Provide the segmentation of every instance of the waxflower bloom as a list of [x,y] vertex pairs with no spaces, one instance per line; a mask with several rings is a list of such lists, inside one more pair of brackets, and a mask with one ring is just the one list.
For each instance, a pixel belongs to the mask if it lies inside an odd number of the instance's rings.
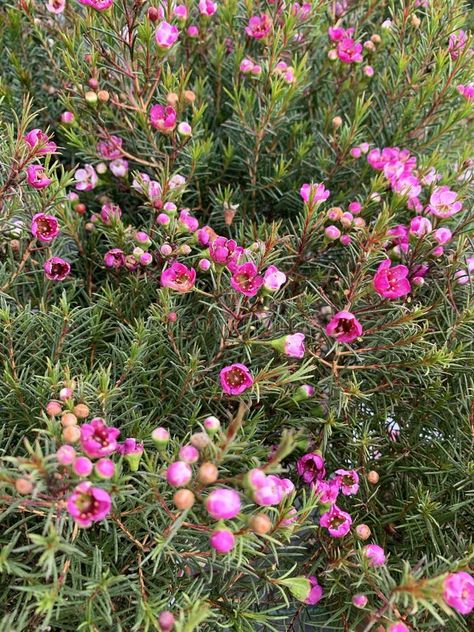
[[352,313],[348,311],[340,311],[332,317],[326,328],[327,335],[334,337],[339,342],[346,343],[350,343],[352,342],[362,335],[363,331],[362,325]]
[[95,188],[98,181],[98,177],[96,172],[93,166],[87,164],[82,168],[77,170],[75,174],[76,185],[76,189],[80,191],[89,191]]
[[324,505],[333,505],[337,500],[341,486],[339,478],[335,478],[328,481],[321,479],[310,485],[317,496],[320,503]]
[[115,177],[125,177],[128,172],[128,161],[121,158],[119,158],[110,162],[109,166],[110,170]]
[[356,42],[350,37],[344,37],[338,41],[336,49],[337,55],[342,62],[347,63],[354,63],[361,62],[363,58],[361,53],[363,49],[362,44]]
[[391,624],[388,628],[387,632],[410,632],[408,627],[402,622],[398,622],[394,624]]
[[323,589],[319,584],[315,576],[309,576],[308,579],[310,583],[310,588],[309,592],[307,596],[304,600],[304,603],[310,605],[314,605],[320,601],[323,595]]
[[275,266],[271,264],[265,271],[263,279],[263,288],[269,292],[275,292],[280,289],[282,285],[286,282],[286,275]]
[[211,492],[206,500],[206,509],[212,518],[219,520],[230,519],[236,517],[240,511],[241,506],[239,494],[234,490],[221,488]]
[[454,33],[450,35],[448,45],[448,49],[451,59],[456,60],[461,54],[467,43],[467,36],[464,30],[460,30],[458,33]]
[[41,241],[46,242],[51,242],[59,233],[59,224],[57,219],[53,216],[42,213],[38,213],[33,216],[31,226],[31,231],[34,236]]
[[339,481],[341,490],[344,495],[352,495],[357,493],[359,489],[359,477],[356,471],[352,470],[348,471],[343,469],[338,469],[335,473]]
[[325,188],[324,184],[305,183],[301,186],[300,191],[300,195],[304,202],[309,204],[313,204],[327,200],[331,192]]
[[258,274],[258,270],[254,263],[248,262],[236,267],[230,280],[231,286],[240,293],[248,297],[255,296],[264,282],[263,277]]
[[235,537],[232,532],[226,529],[220,529],[213,532],[210,538],[210,544],[213,549],[218,553],[223,554],[227,553],[234,548],[235,544]]
[[245,29],[246,34],[250,37],[257,39],[262,39],[266,37],[270,31],[272,26],[272,22],[270,18],[267,14],[263,14],[259,16],[252,16],[249,20],[247,27]]
[[229,267],[231,269],[237,267],[239,260],[243,254],[244,249],[233,240],[218,236],[214,239],[213,239],[209,245],[209,256],[212,261],[217,264]]
[[94,9],[100,11],[104,11],[113,6],[114,0],[78,0],[80,4],[92,7]]
[[49,139],[48,135],[44,133],[41,129],[35,128],[26,134],[24,138],[25,142],[29,145],[31,149],[36,149],[35,153],[38,155],[42,155],[46,154],[53,153],[57,150],[57,146],[54,142]]
[[296,467],[298,475],[302,477],[304,482],[308,484],[314,483],[320,479],[324,478],[325,474],[324,459],[319,453],[309,453],[298,459]]
[[144,451],[144,444],[140,442],[133,438],[128,438],[122,443],[117,445],[117,451],[125,458],[129,465],[131,471],[137,471],[139,466],[140,460]]
[[37,189],[41,189],[45,188],[51,184],[52,179],[48,178],[44,170],[43,166],[39,165],[30,165],[27,169],[27,181],[29,185]]
[[160,281],[163,287],[167,287],[180,293],[185,293],[189,291],[194,287],[196,276],[196,272],[194,268],[189,268],[183,264],[176,262],[161,273]]
[[123,139],[115,135],[112,135],[106,139],[98,141],[96,149],[98,154],[101,158],[107,160],[113,160],[122,157],[122,153]]
[[47,5],[46,3],[46,8],[50,13],[59,14],[63,12],[65,8],[66,4],[66,0],[48,0]]
[[373,286],[376,292],[382,297],[390,299],[396,299],[410,293],[411,289],[411,285],[407,277],[409,272],[408,268],[403,265],[398,265],[391,267],[391,261],[386,258],[379,266],[373,280]]
[[171,106],[166,106],[159,104],[154,104],[150,110],[150,122],[153,127],[163,133],[169,133],[173,131],[176,126],[177,118],[176,110]]
[[99,458],[108,456],[117,450],[117,439],[120,434],[120,430],[116,428],[107,426],[104,419],[100,418],[93,418],[90,423],[82,424],[80,428],[81,432],[80,440],[82,449],[87,456],[94,458]]
[[56,281],[61,281],[65,280],[70,273],[71,269],[70,264],[62,258],[56,257],[51,257],[45,262],[43,267],[46,276],[49,280]]
[[286,335],[276,340],[272,340],[270,343],[273,348],[288,356],[288,357],[303,358],[305,351],[305,347],[304,343],[305,335],[300,333]]
[[345,536],[349,532],[352,522],[352,518],[348,513],[341,510],[335,504],[331,506],[329,511],[320,516],[320,525],[327,528],[330,535],[337,538]]
[[367,559],[370,566],[375,567],[384,565],[386,560],[385,555],[383,548],[378,545],[374,544],[369,544],[364,547],[362,551],[365,558]]
[[105,253],[104,258],[105,267],[117,269],[125,265],[125,255],[123,251],[118,248],[114,248]]
[[169,465],[166,471],[166,476],[167,482],[171,485],[175,487],[179,487],[188,484],[191,479],[192,475],[192,470],[189,464],[182,461],[175,461]]
[[158,26],[155,32],[155,39],[157,44],[160,49],[167,50],[171,48],[177,40],[179,36],[179,32],[176,26],[172,25],[165,21],[162,21]]
[[467,572],[461,571],[454,573],[449,573],[445,579],[443,585],[443,598],[449,606],[461,614],[468,615],[474,610],[474,578]]
[[253,378],[248,368],[244,365],[240,363],[235,363],[225,367],[220,371],[220,381],[222,388],[227,395],[238,395],[242,393],[252,386],[254,382]]
[[431,195],[427,210],[434,215],[441,218],[448,218],[457,213],[462,209],[462,202],[457,200],[457,193],[449,189],[449,186],[439,186],[441,187],[436,187]]
[[93,522],[97,522],[106,518],[110,511],[111,507],[111,499],[109,494],[104,490],[97,487],[93,487],[89,481],[84,481],[75,487],[74,491],[67,501],[67,510],[78,525],[85,528],[89,527]]
[[198,7],[201,15],[208,16],[212,16],[217,10],[217,3],[210,0],[199,0],[199,2]]

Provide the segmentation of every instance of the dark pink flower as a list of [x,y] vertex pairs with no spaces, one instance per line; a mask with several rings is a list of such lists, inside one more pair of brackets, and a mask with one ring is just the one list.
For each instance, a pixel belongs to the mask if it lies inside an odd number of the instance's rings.
[[42,213],[33,215],[31,227],[31,231],[34,236],[41,241],[46,242],[51,242],[59,233],[59,224],[57,219],[53,216]]
[[331,192],[325,188],[324,184],[305,183],[301,186],[300,191],[300,196],[305,202],[309,204],[313,204],[327,200]]
[[227,553],[234,548],[235,544],[235,537],[232,532],[227,529],[218,529],[211,534],[210,540],[210,544],[213,549],[218,553],[223,554]]
[[340,311],[333,316],[326,327],[326,334],[333,337],[339,342],[348,343],[352,342],[362,335],[363,331],[362,325],[352,313],[348,311]]
[[464,30],[461,30],[457,33],[451,34],[449,38],[448,49],[450,55],[453,60],[457,59],[460,55],[465,47],[467,43],[467,36]]
[[44,269],[46,277],[50,280],[57,281],[63,281],[70,274],[71,268],[69,263],[63,259],[58,257],[50,257],[44,264]]
[[24,138],[25,141],[31,148],[37,150],[34,152],[38,155],[41,155],[53,153],[57,151],[57,146],[41,129],[35,128],[26,134]]
[[29,185],[37,189],[41,189],[45,188],[51,184],[52,180],[49,178],[47,176],[42,165],[30,165],[27,169],[27,181]]
[[248,368],[244,365],[240,363],[235,363],[225,367],[220,371],[220,381],[222,388],[227,395],[239,395],[252,386],[254,382],[253,378]]
[[105,267],[117,269],[125,265],[125,255],[123,251],[118,248],[114,248],[105,253],[104,258]]
[[335,504],[331,506],[329,511],[323,514],[320,518],[320,525],[327,528],[330,535],[337,538],[345,536],[349,532],[352,521],[351,517],[348,513],[341,510]]
[[338,57],[342,62],[346,63],[350,63],[361,62],[363,59],[361,52],[362,52],[363,48],[362,44],[356,42],[350,37],[344,37],[338,41],[336,49]]
[[319,584],[315,576],[309,576],[308,579],[310,583],[310,589],[307,597],[305,598],[304,603],[310,605],[314,605],[320,601],[323,595],[323,589]]
[[96,149],[98,154],[101,158],[108,160],[113,160],[122,157],[122,153],[123,139],[114,135],[112,135],[106,139],[98,141]]
[[176,110],[170,106],[165,106],[158,104],[154,104],[150,110],[150,122],[153,127],[163,133],[169,133],[173,131],[176,126],[177,117]]
[[98,11],[104,11],[113,5],[114,0],[77,0],[84,5],[89,6]]
[[112,219],[119,220],[122,214],[122,211],[119,205],[111,203],[107,203],[101,206],[100,216],[105,225],[109,225],[112,223]]
[[387,259],[380,264],[376,273],[373,279],[373,286],[376,292],[384,298],[395,299],[410,293],[411,287],[408,277],[409,269],[403,265],[398,265],[391,267],[391,261]]
[[237,266],[234,270],[230,282],[233,288],[240,293],[250,297],[255,296],[258,292],[264,281],[263,277],[259,275],[257,267],[252,262],[248,262]]
[[359,489],[359,477],[356,471],[352,470],[348,471],[343,469],[337,469],[335,473],[340,484],[340,489],[344,495],[352,495],[357,493]]
[[252,16],[249,20],[247,27],[245,29],[247,35],[255,39],[262,39],[266,37],[270,31],[272,26],[272,22],[270,18],[267,14],[263,14],[259,16]]
[[167,50],[171,48],[177,40],[179,36],[179,31],[176,26],[172,25],[165,21],[161,21],[155,32],[155,39],[157,44],[159,48],[163,50]]
[[317,480],[314,484],[310,485],[318,497],[318,501],[323,504],[334,504],[338,497],[340,489],[340,482],[338,478],[327,481],[323,480]]
[[120,434],[120,430],[113,427],[108,427],[103,418],[93,418],[90,423],[82,424],[80,428],[81,432],[81,436],[80,440],[82,449],[90,458],[99,458],[108,456],[117,450],[117,439]]
[[363,549],[363,556],[367,559],[370,566],[375,567],[384,565],[386,560],[385,553],[383,548],[376,544],[368,544]]
[[233,240],[219,236],[213,239],[209,245],[209,255],[211,260],[217,264],[229,267],[231,270],[236,268],[240,259],[244,253],[244,249]]
[[185,293],[189,291],[194,287],[196,276],[196,272],[194,268],[189,268],[183,264],[176,262],[161,273],[160,281],[163,287],[167,287],[180,293]]
[[474,578],[467,572],[461,571],[448,574],[443,583],[443,598],[449,606],[461,614],[468,615],[474,610]]
[[75,487],[74,491],[67,501],[67,510],[75,521],[80,527],[89,527],[92,523],[105,519],[109,513],[111,508],[111,499],[109,494],[104,490],[97,487],[93,487],[89,481],[84,481]]
[[309,453],[297,460],[297,473],[302,477],[304,482],[308,484],[313,483],[324,478],[325,474],[324,459],[319,453]]

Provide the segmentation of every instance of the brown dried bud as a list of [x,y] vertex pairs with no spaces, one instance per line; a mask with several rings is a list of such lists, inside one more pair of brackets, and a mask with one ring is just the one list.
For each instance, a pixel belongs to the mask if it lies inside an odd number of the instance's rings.
[[[206,448],[210,444],[210,440],[207,434],[203,432],[197,432],[192,435],[190,439],[190,443],[196,448],[200,450]],[[177,318],[176,312],[171,312],[168,316],[168,320],[171,322],[175,322]],[[169,318],[172,314],[175,315],[171,319]]]
[[166,98],[168,105],[173,107],[176,106],[179,101],[179,96],[175,93],[173,92],[169,92]]
[[104,90],[99,90],[101,91],[98,91],[97,95],[100,102],[105,103],[109,101],[110,97],[110,95],[108,91]]

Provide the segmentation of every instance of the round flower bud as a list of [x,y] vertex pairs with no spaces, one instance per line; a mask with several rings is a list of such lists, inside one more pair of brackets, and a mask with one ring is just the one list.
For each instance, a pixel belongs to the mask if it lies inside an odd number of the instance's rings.
[[150,21],[154,22],[158,21],[160,17],[160,13],[156,7],[149,7],[147,12],[147,16]]
[[166,225],[170,223],[171,220],[170,220],[169,216],[165,213],[159,213],[156,220],[158,224],[162,225]]
[[166,446],[169,441],[170,437],[169,431],[162,427],[157,427],[152,431],[151,435],[152,439],[157,446],[158,447],[162,447]]
[[74,413],[78,419],[84,419],[88,417],[90,413],[90,409],[89,408],[86,404],[77,404],[74,408]]
[[326,238],[332,241],[337,239],[341,236],[341,232],[336,226],[332,225],[325,228],[325,234]]
[[199,269],[203,271],[208,271],[211,266],[211,262],[207,259],[201,259],[200,261],[199,259],[198,265]]
[[72,446],[68,445],[62,445],[56,452],[56,457],[59,463],[64,466],[67,465],[71,465],[74,461],[76,457],[76,451]]
[[173,107],[176,106],[179,101],[179,97],[176,93],[172,92],[171,92],[166,96],[166,100],[168,105]]
[[375,44],[380,44],[382,40],[381,39],[380,35],[379,35],[375,33],[375,34],[372,35],[370,39]]
[[184,244],[180,246],[179,251],[181,254],[186,255],[190,254],[191,250],[191,248],[188,244]]
[[95,90],[99,87],[99,83],[97,79],[95,78],[90,78],[88,81],[88,85],[91,89]]
[[220,428],[220,421],[214,416],[209,416],[204,420],[203,424],[207,433],[211,436],[215,434]]
[[223,488],[216,489],[210,493],[205,503],[208,513],[216,520],[221,520],[230,519],[236,517],[240,511],[241,506],[239,494],[235,490]]
[[82,456],[76,459],[73,464],[73,470],[78,476],[82,477],[86,477],[90,475],[93,469],[93,465],[89,458]]
[[218,469],[213,463],[207,462],[201,465],[198,471],[198,477],[199,481],[205,484],[212,484],[217,480],[218,476]]
[[192,134],[192,129],[188,122],[182,122],[178,125],[177,130],[178,134],[184,138],[189,138]]
[[60,390],[59,397],[61,401],[66,401],[72,397],[73,393],[73,389],[69,387],[65,387]]
[[179,459],[187,463],[194,463],[198,461],[199,457],[199,452],[195,446],[191,445],[186,445],[181,447],[179,451]]
[[335,61],[338,57],[337,52],[334,48],[327,53],[327,56],[330,61]]
[[343,123],[343,121],[341,117],[339,116],[335,116],[332,120],[332,124],[334,128],[334,129],[338,129]]
[[419,27],[421,23],[421,19],[415,14],[414,13],[411,17],[411,23],[414,28],[418,28]]
[[167,316],[167,321],[171,323],[176,322],[178,317],[176,312],[169,312]]
[[30,479],[24,478],[18,478],[15,482],[15,488],[18,493],[24,495],[26,495],[30,494],[33,490],[33,484]]
[[105,162],[101,162],[97,164],[95,168],[97,173],[101,175],[105,174],[107,172],[108,168]]
[[[158,621],[160,628],[161,632],[170,632],[174,627],[175,622],[175,618],[173,614],[169,611],[162,611],[158,617]],[[151,7],[148,11],[150,12]]]
[[367,540],[371,535],[371,531],[367,524],[360,524],[355,529],[357,537],[361,540]]
[[105,480],[109,479],[113,477],[115,473],[115,464],[111,459],[107,458],[100,458],[95,464],[95,472],[98,477]]
[[64,111],[66,112],[61,113],[60,119],[61,123],[65,124],[69,124],[73,122],[75,117],[73,113],[68,111]]
[[350,235],[346,234],[345,234],[340,237],[340,241],[342,245],[346,246],[350,244],[351,243],[351,239]]
[[235,544],[235,538],[233,534],[229,530],[225,529],[221,529],[213,532],[210,539],[210,543],[212,548],[214,548],[217,553],[223,554],[227,553],[234,548]]
[[352,598],[352,602],[355,607],[360,608],[364,608],[366,605],[368,600],[366,596],[362,594],[354,594]]
[[67,443],[74,443],[78,442],[81,436],[81,431],[78,425],[74,426],[69,426],[65,428],[62,433],[63,440]]
[[98,100],[103,103],[105,103],[109,101],[110,95],[108,91],[104,90],[100,90],[97,94]]
[[166,478],[169,484],[175,487],[179,487],[188,484],[192,477],[192,470],[190,466],[186,463],[182,461],[176,461],[169,465],[166,471]]
[[268,533],[272,528],[272,522],[270,518],[265,514],[261,513],[253,516],[250,521],[249,525],[252,530],[253,531],[258,534],[261,535]]
[[87,213],[87,208],[85,204],[81,203],[76,203],[73,208],[75,212],[79,215],[85,215],[86,211]]
[[61,425],[64,427],[73,426],[77,425],[78,421],[76,415],[70,412],[67,412],[62,415],[60,422],[61,420]]
[[374,485],[378,483],[380,478],[378,472],[377,472],[374,470],[368,472],[367,477],[368,482]]
[[195,93],[191,90],[185,90],[184,93],[184,97],[185,101],[189,103],[193,103],[195,101],[196,97]]
[[195,497],[193,492],[187,489],[181,489],[174,493],[173,500],[175,505],[178,510],[182,511],[186,510],[190,508],[194,505],[195,501]]
[[210,440],[207,434],[202,432],[197,432],[192,435],[190,439],[190,443],[199,450],[206,448],[210,444]]
[[98,100],[97,95],[94,91],[89,91],[85,93],[85,99],[88,104],[92,106],[96,105]]
[[49,416],[54,417],[58,415],[62,412],[62,407],[60,403],[56,401],[51,401],[47,404],[46,408],[46,412]]

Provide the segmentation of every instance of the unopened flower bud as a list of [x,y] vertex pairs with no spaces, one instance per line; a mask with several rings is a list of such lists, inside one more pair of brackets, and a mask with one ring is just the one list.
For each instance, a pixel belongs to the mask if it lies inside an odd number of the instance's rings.
[[162,427],[159,427],[154,429],[151,435],[152,439],[157,447],[161,448],[167,445],[169,441],[170,437],[169,431]]
[[63,440],[67,443],[74,443],[78,442],[81,436],[80,428],[76,425],[77,426],[69,426],[65,428],[62,433]]
[[61,426],[66,427],[73,426],[77,425],[78,421],[76,415],[70,412],[67,412],[62,415],[60,422],[61,421]]
[[370,39],[374,44],[378,44],[382,42],[380,35],[379,35],[376,33],[372,35]]
[[212,484],[217,480],[218,476],[218,469],[213,463],[207,462],[201,465],[198,471],[198,477],[199,481],[205,484]]
[[60,390],[59,397],[61,401],[66,401],[72,397],[73,393],[73,389],[69,387],[65,387]]
[[421,22],[421,20],[417,15],[413,14],[411,17],[411,23],[414,28],[418,28],[420,26]]
[[18,493],[22,495],[26,495],[30,494],[33,490],[33,484],[30,479],[24,478],[18,478],[15,482],[15,488]]
[[361,524],[356,526],[356,534],[359,539],[364,541],[368,539],[371,535],[371,531],[367,524]]
[[366,596],[362,594],[354,594],[352,598],[352,602],[355,607],[360,608],[364,608],[366,605],[368,600]]
[[90,475],[93,469],[93,464],[89,458],[83,456],[79,456],[74,462],[72,466],[74,472],[79,476],[84,478]]
[[160,17],[160,13],[156,7],[149,7],[147,12],[147,16],[150,21],[154,22],[158,21]]
[[341,117],[339,116],[335,116],[332,120],[332,124],[334,129],[338,129],[343,123],[343,121]]
[[97,94],[93,91],[89,91],[85,93],[84,97],[87,103],[92,106],[96,105],[98,99]]
[[167,94],[166,100],[168,105],[173,107],[176,106],[179,101],[179,97],[176,93],[172,92],[171,92]]
[[69,124],[73,122],[75,118],[73,113],[68,111],[64,111],[66,112],[61,113],[60,119],[61,123],[65,124]]
[[185,489],[181,489],[176,492],[173,497],[173,501],[178,510],[186,510],[190,508],[194,505],[195,501],[195,496],[193,492],[189,490]]
[[49,416],[54,417],[59,415],[62,411],[62,407],[60,403],[56,401],[51,401],[47,404],[46,408],[46,412]]
[[195,93],[194,92],[190,90],[186,90],[185,92],[184,90],[184,98],[188,103],[192,103],[195,101],[196,97]]
[[68,445],[62,445],[56,452],[56,457],[59,463],[64,466],[72,464],[76,458],[76,451],[72,446]]
[[88,417],[90,413],[89,407],[85,404],[77,404],[74,408],[74,414],[80,419],[84,419]]
[[261,513],[253,516],[250,521],[249,525],[252,531],[260,535],[268,533],[272,528],[272,522],[270,518],[265,514]]
[[108,91],[104,90],[100,90],[97,94],[98,100],[103,103],[105,103],[109,101],[110,97],[110,95]]
[[220,421],[214,416],[209,416],[204,420],[203,424],[206,431],[210,436],[214,435],[220,428]]
[[206,433],[202,432],[198,432],[191,435],[190,441],[193,446],[199,450],[205,449],[210,443],[209,437]]
[[99,83],[97,79],[95,78],[90,78],[88,81],[88,86],[93,90],[97,90],[98,86],[99,88]]
[[111,459],[107,458],[100,458],[95,464],[94,470],[96,474],[99,478],[107,480],[113,477],[115,473],[115,464]]
[[374,485],[378,483],[380,478],[378,472],[377,472],[373,470],[368,472],[367,477],[368,482]]
[[174,627],[175,622],[175,618],[173,614],[169,611],[162,611],[159,616],[158,620],[161,632],[170,632]]

